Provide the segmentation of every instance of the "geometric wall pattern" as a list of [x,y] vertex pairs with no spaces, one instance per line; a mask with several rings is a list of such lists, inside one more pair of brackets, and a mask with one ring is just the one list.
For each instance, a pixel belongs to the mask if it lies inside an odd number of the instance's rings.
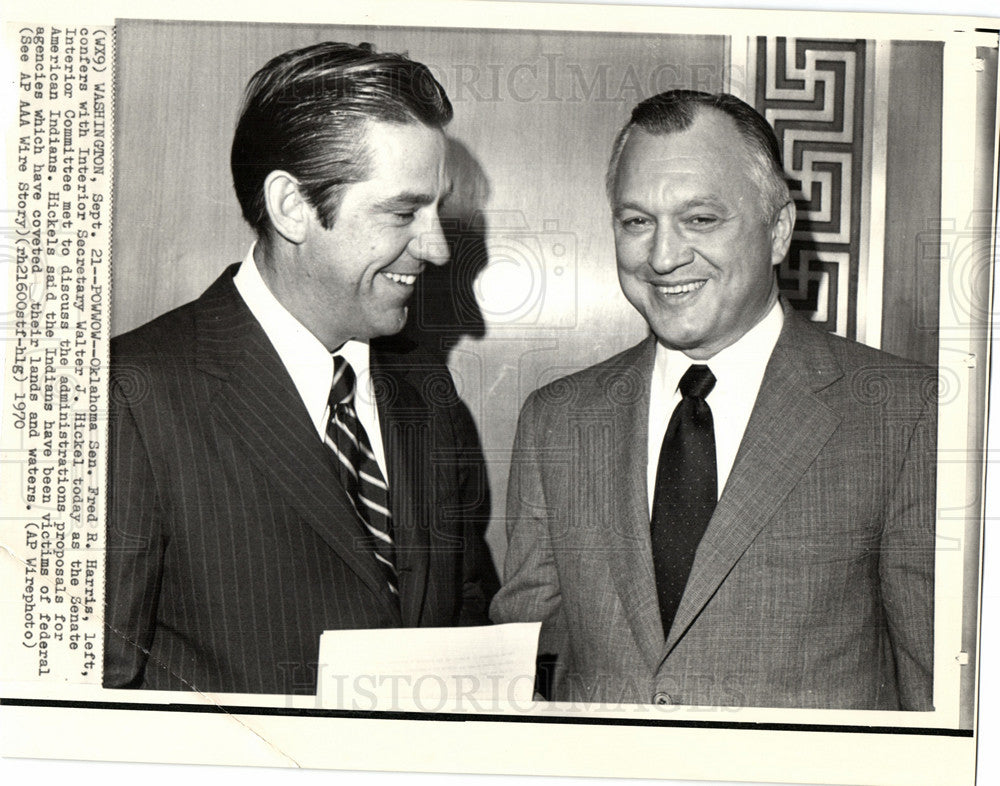
[[779,267],[779,286],[794,307],[833,333],[857,339],[863,179],[871,164],[864,161],[866,120],[864,116],[866,81],[871,76],[865,73],[867,42],[776,37],[757,39],[753,103],[775,129],[782,152],[786,174],[799,215],[788,257]]

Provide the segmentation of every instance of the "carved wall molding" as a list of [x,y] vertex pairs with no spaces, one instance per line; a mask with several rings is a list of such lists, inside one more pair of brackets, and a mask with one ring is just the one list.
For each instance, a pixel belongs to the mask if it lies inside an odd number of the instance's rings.
[[828,330],[852,338],[859,338],[859,272],[867,261],[863,259],[862,208],[871,162],[866,160],[866,151],[871,150],[865,96],[872,78],[866,59],[870,43],[864,40],[824,40],[776,37],[757,38],[753,103],[776,129],[798,217],[790,253],[779,268],[779,286],[794,306]]

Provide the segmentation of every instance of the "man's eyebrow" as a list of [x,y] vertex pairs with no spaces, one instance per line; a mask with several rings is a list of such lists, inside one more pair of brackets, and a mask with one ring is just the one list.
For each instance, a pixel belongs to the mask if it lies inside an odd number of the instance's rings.
[[617,214],[622,211],[629,210],[634,210],[640,212],[649,212],[641,205],[631,201],[626,201],[613,204],[613,213]]
[[722,199],[713,195],[706,195],[692,198],[685,201],[679,207],[679,211],[682,212],[692,209],[704,207],[709,207],[721,209],[726,209],[726,204]]
[[[704,195],[690,198],[674,207],[673,212],[681,213],[693,209],[708,207],[720,210],[728,210],[725,202],[719,197],[712,195]],[[613,213],[617,214],[622,211],[631,210],[648,213],[652,212],[648,206],[632,201],[627,200],[613,205]]]
[[[388,209],[403,207],[420,206],[434,203],[439,199],[439,195],[424,192],[406,191],[394,195],[377,203],[377,208]],[[440,198],[443,201],[452,191],[452,186],[450,183],[446,190],[441,193]]]
[[423,205],[432,203],[436,197],[428,193],[414,192],[407,191],[399,193],[378,202],[376,207],[385,208],[393,208],[403,206]]

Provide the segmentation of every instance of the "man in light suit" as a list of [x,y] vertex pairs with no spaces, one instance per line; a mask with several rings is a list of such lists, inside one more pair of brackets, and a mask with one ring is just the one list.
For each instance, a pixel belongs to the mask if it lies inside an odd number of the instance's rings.
[[494,621],[542,621],[540,692],[553,700],[699,705],[931,710],[936,414],[934,373],[929,369],[818,330],[796,315],[779,296],[774,268],[788,251],[795,218],[774,133],[762,116],[733,96],[673,90],[640,103],[615,143],[608,175],[620,283],[627,298],[648,322],[653,335],[628,351],[532,393],[522,410],[512,459],[504,582],[490,610]]
[[228,268],[200,298],[112,341],[110,507],[108,533],[104,686],[262,693],[315,693],[320,666],[317,662],[320,633],[332,629],[483,624],[496,578],[480,531],[486,490],[468,458],[479,446],[446,368],[406,342],[381,339],[401,331],[416,281],[425,267],[448,261],[437,212],[449,187],[442,129],[453,113],[446,94],[423,64],[363,46],[327,43],[279,55],[251,79],[233,141],[231,161],[237,198],[258,239],[241,264]]

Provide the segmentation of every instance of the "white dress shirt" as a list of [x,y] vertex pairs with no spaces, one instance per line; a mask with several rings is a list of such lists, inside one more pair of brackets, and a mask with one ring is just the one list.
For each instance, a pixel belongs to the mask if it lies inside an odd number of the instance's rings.
[[680,351],[668,349],[657,343],[651,386],[648,431],[647,485],[649,510],[651,516],[658,461],[664,436],[674,410],[682,398],[678,387],[680,379],[691,365],[702,364],[709,367],[716,379],[716,384],[705,399],[712,412],[715,435],[718,497],[722,494],[732,468],[760,387],[765,369],[783,326],[783,313],[777,301],[765,317],[733,344],[723,349],[708,360],[693,360]]
[[343,356],[353,368],[357,381],[354,404],[360,422],[367,434],[383,477],[389,482],[377,406],[371,384],[368,343],[355,340],[348,341],[332,353],[277,300],[262,278],[253,256],[255,244],[246,255],[234,279],[237,290],[268,337],[296,387],[320,439],[324,441],[330,412],[329,399],[333,379],[334,355]]

